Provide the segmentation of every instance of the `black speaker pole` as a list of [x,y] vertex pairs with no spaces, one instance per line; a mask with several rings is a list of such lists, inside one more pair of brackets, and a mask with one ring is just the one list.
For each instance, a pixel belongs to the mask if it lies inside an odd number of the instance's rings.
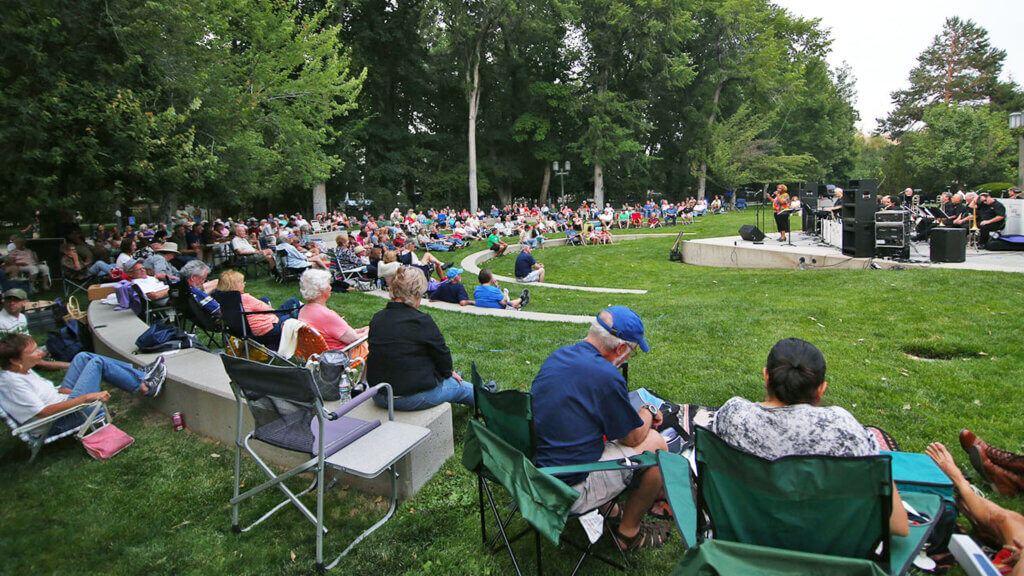
[[[765,218],[763,212],[764,206],[767,196],[768,183],[766,183],[763,188],[756,218],[756,222],[759,229],[763,232],[767,231]],[[764,240],[763,239],[752,242],[755,244],[764,244]]]

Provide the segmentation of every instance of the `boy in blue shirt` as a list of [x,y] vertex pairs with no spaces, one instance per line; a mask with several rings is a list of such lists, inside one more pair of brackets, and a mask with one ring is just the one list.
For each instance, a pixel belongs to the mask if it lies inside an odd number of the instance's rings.
[[529,302],[529,293],[528,289],[524,289],[521,294],[520,298],[512,300],[508,296],[507,292],[503,292],[498,286],[497,282],[494,278],[493,273],[488,269],[482,269],[477,277],[480,285],[476,287],[474,294],[475,306],[484,308],[505,309],[505,308],[520,309]]

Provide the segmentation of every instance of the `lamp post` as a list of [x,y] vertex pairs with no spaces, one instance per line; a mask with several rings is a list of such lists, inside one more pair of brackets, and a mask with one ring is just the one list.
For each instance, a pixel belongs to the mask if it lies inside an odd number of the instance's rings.
[[560,170],[559,162],[554,160],[553,165],[553,169],[555,174],[560,177],[561,185],[561,191],[560,204],[564,202],[564,177],[569,173],[571,169],[571,165],[569,161],[564,161],[564,170]]
[[[1018,190],[1024,190],[1024,131],[1018,137],[1019,156],[1018,159]],[[1009,127],[1012,129],[1019,129],[1024,128],[1024,111],[1009,114]]]

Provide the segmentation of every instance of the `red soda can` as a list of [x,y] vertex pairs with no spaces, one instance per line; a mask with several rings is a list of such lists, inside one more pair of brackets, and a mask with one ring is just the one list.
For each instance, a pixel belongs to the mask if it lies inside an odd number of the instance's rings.
[[181,412],[176,412],[172,414],[172,419],[173,427],[175,431],[182,431],[185,427],[184,420],[183,416]]

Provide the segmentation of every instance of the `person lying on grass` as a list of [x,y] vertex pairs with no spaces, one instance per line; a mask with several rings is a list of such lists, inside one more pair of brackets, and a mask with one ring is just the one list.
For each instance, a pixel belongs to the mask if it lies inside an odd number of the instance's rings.
[[[23,334],[11,334],[0,340],[0,406],[16,421],[23,424],[37,418],[44,418],[74,407],[97,400],[105,402],[110,398],[109,392],[100,390],[100,381],[105,381],[131,394],[137,393],[154,398],[161,390],[166,374],[163,356],[158,357],[154,362],[140,370],[127,363],[88,352],[80,352],[74,357],[60,386],[56,387],[48,380],[37,374],[33,369],[41,363],[44,353],[30,336]],[[56,421],[49,433],[56,434],[80,426],[85,420],[85,414],[78,412],[63,417]]]
[[[818,455],[851,457],[877,455],[880,449],[874,435],[842,407],[818,405],[829,384],[825,381],[826,363],[820,350],[808,342],[793,338],[778,341],[770,351],[764,369],[765,399],[755,403],[740,397],[732,397],[717,411],[713,432],[732,446],[763,458],[772,460],[791,455]],[[890,530],[893,535],[906,536],[909,532],[908,517],[894,483]]]

